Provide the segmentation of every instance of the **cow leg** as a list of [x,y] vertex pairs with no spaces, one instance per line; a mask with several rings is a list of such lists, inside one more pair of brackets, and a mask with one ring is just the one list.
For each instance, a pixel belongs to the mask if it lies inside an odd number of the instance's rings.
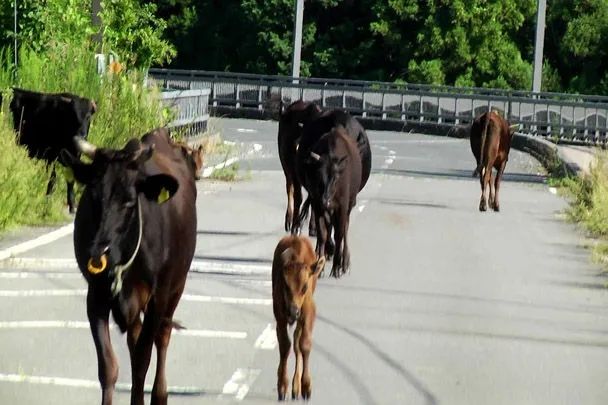
[[491,165],[489,169],[486,167],[482,169],[482,174],[480,175],[481,191],[481,195],[479,207],[479,210],[483,212],[487,210],[487,204],[486,189],[490,186],[491,176]]
[[87,297],[87,314],[96,350],[98,362],[98,376],[102,391],[102,405],[111,405],[115,385],[118,375],[118,364],[112,348],[109,330],[109,319],[110,304],[106,295],[97,292],[93,287],[89,286]]
[[342,246],[344,235],[344,220],[341,209],[335,212],[333,216],[333,221],[336,225],[334,230],[335,252],[334,252],[332,268],[331,273],[330,273],[332,277],[338,278],[342,275],[345,270],[342,266],[343,266],[343,246]]
[[504,160],[500,165],[497,171],[497,173],[495,179],[495,192],[494,205],[491,207],[493,208],[495,212],[499,212],[500,210],[498,194],[499,194],[499,190],[501,181],[506,165],[506,160]]
[[296,235],[300,233],[300,227],[301,225],[299,221],[300,210],[302,203],[302,188],[299,182],[294,182],[293,205],[293,215],[291,231],[291,235]]
[[145,379],[149,365],[151,356],[153,341],[159,327],[159,313],[154,297],[149,302],[145,313],[143,325],[135,343],[134,351],[131,364],[132,374],[131,405],[144,405],[144,387]]
[[287,324],[284,322],[277,322],[276,330],[279,347],[280,357],[277,373],[277,384],[278,400],[285,400],[288,385],[287,362],[291,348],[291,344],[287,329]]
[[343,237],[342,265],[342,270],[343,274],[349,271],[350,267],[350,252],[348,246],[348,234],[349,224],[350,212],[344,219],[345,223]]
[[296,362],[294,372],[292,383],[292,399],[295,400],[300,398],[301,392],[302,368],[303,359],[302,358],[302,353],[300,345],[300,340],[302,333],[302,324],[301,320],[298,320],[297,325],[294,332],[294,350]]
[[307,314],[306,318],[303,321],[304,324],[300,339],[300,349],[302,353],[303,367],[302,380],[301,381],[302,398],[306,400],[310,399],[312,391],[312,381],[309,369],[309,358],[312,347],[312,333],[314,325],[314,304],[313,302],[312,314]]
[[288,232],[291,230],[293,221],[294,199],[294,185],[290,178],[286,178],[286,188],[288,203],[286,212],[285,217],[285,231]]
[[49,181],[47,185],[47,188],[46,195],[50,195],[52,192],[54,188],[56,180],[56,170],[54,166],[53,165]]
[[166,366],[166,355],[173,327],[173,315],[181,296],[183,290],[183,286],[178,293],[175,294],[162,320],[158,331],[155,340],[157,355],[157,361],[156,374],[153,386],[152,394],[151,405],[166,405],[168,398],[166,376],[165,368]]
[[74,186],[74,182],[72,181],[68,181],[66,182],[67,190],[67,202],[69,210],[69,211],[72,215],[75,211],[75,203]]
[[314,212],[311,208],[311,214],[309,222],[309,236],[311,237],[315,237],[317,236],[317,232],[315,216]]

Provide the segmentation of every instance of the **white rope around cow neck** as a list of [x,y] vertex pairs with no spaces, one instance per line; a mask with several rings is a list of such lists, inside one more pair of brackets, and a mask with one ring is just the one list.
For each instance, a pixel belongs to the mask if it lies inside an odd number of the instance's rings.
[[143,232],[143,222],[141,206],[139,194],[137,198],[138,216],[139,228],[138,239],[136,247],[134,252],[129,260],[125,264],[121,265],[119,264],[115,266],[115,273],[111,288],[112,296],[115,297],[119,294],[122,288],[123,274],[125,272],[131,267],[139,251],[141,244]]

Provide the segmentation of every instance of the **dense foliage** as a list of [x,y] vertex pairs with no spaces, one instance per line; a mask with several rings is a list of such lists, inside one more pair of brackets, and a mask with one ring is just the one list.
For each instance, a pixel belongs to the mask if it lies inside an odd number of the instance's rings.
[[[535,0],[306,0],[305,5],[302,62],[302,76],[330,77],[529,89],[531,83],[536,4]],[[123,60],[134,66],[160,65],[173,59],[172,67],[278,74],[290,74],[294,0],[103,0],[104,48],[120,55]],[[555,0],[548,3],[545,41],[544,90],[607,94],[608,87],[608,0]],[[73,40],[82,41],[91,37],[90,1],[70,0],[20,0],[19,4],[19,41],[37,49],[51,41]],[[12,43],[12,1],[5,1],[0,7],[0,46]]]

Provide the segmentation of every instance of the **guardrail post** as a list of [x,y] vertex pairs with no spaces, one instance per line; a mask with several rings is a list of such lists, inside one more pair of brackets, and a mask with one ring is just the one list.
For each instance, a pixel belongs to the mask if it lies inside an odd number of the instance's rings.
[[342,108],[346,110],[346,91],[344,90],[342,90]]
[[440,98],[441,97],[437,96],[437,123],[440,124],[442,123],[441,108],[440,102]]
[[212,93],[213,105],[215,107],[217,107],[218,103],[217,100],[216,83],[215,79],[212,85],[212,89],[213,95]]
[[384,121],[387,117],[385,103],[385,94],[383,91],[382,96],[382,100],[381,104],[382,112],[382,118]]
[[240,94],[239,96],[240,90],[240,86],[238,83],[235,85],[236,99],[236,107],[237,109],[240,108],[241,105],[239,101],[240,101]]
[[552,126],[550,114],[550,107],[548,101],[547,103],[546,110],[547,130],[546,128],[547,134],[545,135],[550,136],[552,133]]
[[365,91],[362,91],[362,117],[366,117],[367,116],[366,105],[366,95]]
[[325,93],[325,89],[323,89],[325,88],[321,89],[321,93],[322,107],[325,108],[326,106]]
[[457,94],[454,98],[454,109],[455,121],[455,125],[459,125],[460,121],[459,118],[458,103],[458,99]]
[[402,121],[406,121],[405,106],[404,94],[402,92],[401,97],[400,107],[401,113],[401,119]]
[[419,99],[419,122],[423,122],[424,120],[424,116],[423,99],[422,94],[420,94]]

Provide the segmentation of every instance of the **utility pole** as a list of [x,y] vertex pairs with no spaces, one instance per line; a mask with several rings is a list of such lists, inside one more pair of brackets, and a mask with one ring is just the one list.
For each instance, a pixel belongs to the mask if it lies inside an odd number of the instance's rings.
[[14,61],[15,67],[17,67],[18,57],[18,52],[17,45],[18,47],[17,32],[17,14],[18,16],[17,7],[17,0],[14,0]]
[[541,92],[542,73],[543,57],[544,37],[545,27],[546,5],[546,0],[537,0],[536,32],[535,45],[534,60],[533,77],[532,92]]
[[300,77],[301,43],[302,41],[302,26],[303,22],[304,0],[296,0],[295,8],[293,44],[292,78],[293,77],[297,78]]

